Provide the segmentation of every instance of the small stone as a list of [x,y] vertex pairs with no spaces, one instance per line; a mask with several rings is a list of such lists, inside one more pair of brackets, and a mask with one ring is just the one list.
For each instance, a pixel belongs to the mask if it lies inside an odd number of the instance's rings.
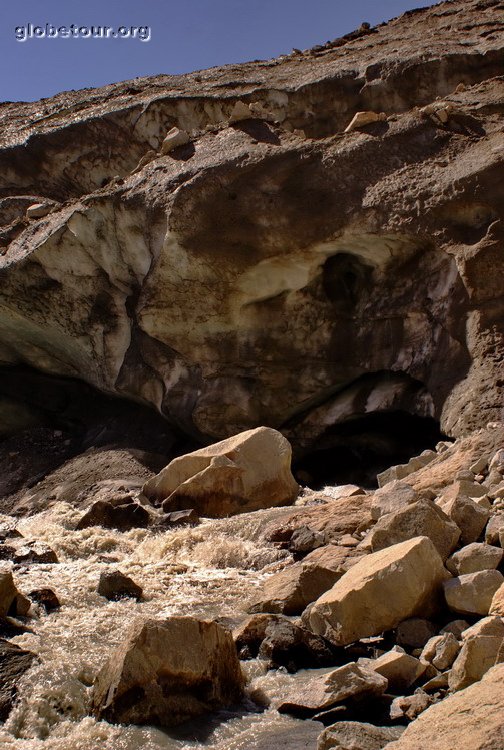
[[167,134],[161,146],[161,152],[164,156],[176,148],[190,142],[190,138],[187,132],[176,127],[173,127]]
[[0,525],[0,542],[3,542],[7,539],[19,539],[24,537],[18,530],[15,526],[15,523],[4,523]]
[[409,504],[399,510],[381,516],[369,534],[365,541],[374,552],[415,537],[424,536],[430,538],[442,559],[445,560],[455,547],[460,536],[460,529],[440,508],[431,501],[420,500]]
[[469,627],[469,623],[465,620],[461,619],[457,619],[450,622],[446,625],[440,630],[440,634],[451,633],[459,640],[460,640],[463,632]]
[[403,509],[406,506],[418,501],[420,497],[416,491],[409,485],[403,482],[397,480],[388,483],[376,491],[372,497],[371,510],[371,515],[373,520],[377,520],[382,516],[389,513]]
[[94,526],[101,526],[107,528],[113,528],[122,531],[127,531],[133,528],[144,528],[149,525],[150,515],[148,511],[142,506],[137,503],[131,502],[126,502],[120,505],[115,505],[107,501],[96,501],[80,520],[75,529],[80,530]]
[[304,526],[295,530],[292,535],[289,544],[289,550],[296,555],[301,555],[309,553],[325,544],[325,538],[323,534],[315,531],[306,526]]
[[419,688],[410,696],[402,696],[395,698],[392,702],[390,710],[390,717],[392,721],[400,720],[405,718],[411,721],[415,719],[432,704],[433,700],[425,691]]
[[118,571],[110,571],[101,573],[97,590],[98,594],[110,600],[117,600],[123,598],[134,598],[138,600],[142,597],[142,588],[135,583],[131,578]]
[[460,649],[460,645],[456,637],[451,633],[444,633],[446,634],[436,636],[429,640],[422,652],[420,659],[429,662],[437,669],[441,671],[448,669],[455,659]]
[[500,482],[499,484],[495,485],[489,489],[488,493],[488,497],[492,500],[500,500],[504,499],[504,482]]
[[260,646],[266,635],[266,629],[270,623],[287,620],[282,615],[266,613],[254,614],[243,621],[233,631],[233,637],[240,659],[249,659],[256,658],[258,654]]
[[462,614],[487,615],[491,605],[494,594],[504,581],[504,576],[497,570],[485,570],[474,573],[468,574],[445,581],[443,585],[446,601],[451,610]]
[[472,483],[474,480],[474,474],[471,470],[463,469],[462,469],[455,474],[455,480],[458,481],[463,481]]
[[474,502],[478,505],[483,508],[487,511],[490,511],[492,507],[492,504],[489,499],[486,495],[476,498],[474,498]]
[[11,613],[21,617],[28,617],[32,604],[29,598],[20,592],[16,596],[14,605],[11,607]]
[[190,617],[171,617],[164,620],[139,620],[133,624],[125,640],[111,655],[96,677],[92,697],[92,711],[95,716],[111,723],[174,726],[200,715],[238,702],[242,695],[244,681],[231,633],[215,622],[197,620]]
[[474,637],[489,636],[504,638],[504,621],[500,616],[490,615],[479,620],[474,624],[465,629],[462,634],[462,640],[464,641]]
[[309,669],[334,665],[335,657],[328,645],[322,638],[286,619],[273,620],[268,623],[265,630],[265,636],[260,646],[258,653],[259,658],[268,662],[269,668],[274,669],[285,667],[290,672],[294,672],[300,669]]
[[[326,728],[319,736],[317,750],[381,750],[389,743],[399,738],[403,731],[404,727],[382,727],[354,721],[340,721],[335,724]],[[278,748],[276,743],[270,747]],[[294,750],[292,744],[288,746]],[[306,745],[307,749],[313,745]]]
[[497,615],[504,618],[504,584],[502,584],[497,590],[494,595],[490,606],[489,613],[493,615]]
[[27,218],[42,218],[49,214],[53,209],[56,204],[53,202],[44,202],[33,204],[27,208],[26,213]]
[[491,516],[486,526],[485,533],[485,540],[488,545],[500,545],[500,536],[502,532],[504,532],[504,513],[498,513],[498,514]]
[[332,708],[349,699],[359,699],[377,697],[384,693],[388,684],[386,679],[374,671],[352,662],[322,676],[315,676],[307,679],[281,702],[277,710],[281,713],[286,713],[301,717],[313,715]]
[[243,102],[244,101],[239,100],[234,104],[228,119],[229,124],[231,124],[245,120],[249,119],[253,116],[251,111],[248,105]]
[[482,456],[470,466],[470,470],[472,474],[476,475],[480,474],[486,470],[488,466],[488,456]]
[[480,680],[489,669],[504,658],[499,658],[499,652],[504,641],[504,623],[500,617],[486,618],[467,630],[464,636],[462,648],[451,669],[448,680],[450,689],[454,691],[461,690]]
[[473,543],[464,547],[452,555],[446,562],[446,568],[455,576],[486,570],[495,569],[500,565],[504,552],[501,548],[483,543]]
[[35,657],[33,653],[23,649],[7,641],[0,640],[0,662],[1,666],[0,675],[0,721],[4,722],[7,718],[16,700],[17,690],[17,684],[25,672],[30,668]]
[[34,601],[45,609],[46,613],[49,613],[60,608],[61,605],[57,596],[53,590],[49,588],[42,588],[31,591],[28,595],[31,600]]
[[504,474],[504,448],[500,448],[502,449],[497,450],[491,459],[489,465],[489,471],[493,470],[497,471],[501,474]]
[[429,620],[422,618],[409,618],[398,625],[396,636],[396,640],[398,645],[414,649],[419,648],[423,648],[428,641],[436,634],[436,626]]
[[3,617],[11,613],[11,608],[16,598],[19,593],[14,583],[11,571],[0,571],[0,616]]
[[489,512],[469,497],[460,494],[457,490],[456,485],[461,483],[456,483],[453,490],[450,490],[441,497],[438,503],[441,508],[457,525],[461,531],[460,539],[463,544],[468,544],[477,541],[484,529],[489,517]]
[[200,517],[198,513],[195,509],[188,509],[186,510],[174,511],[164,514],[161,519],[160,524],[167,527],[172,528],[188,525],[196,525],[200,523]]
[[426,665],[422,664],[420,660],[403,652],[392,650],[373,660],[369,660],[368,667],[388,679],[388,690],[395,694],[404,692],[426,671]]
[[359,544],[358,540],[354,537],[350,535],[345,535],[339,539],[339,545],[343,546],[344,547],[355,547]]
[[386,113],[378,113],[370,111],[361,111],[356,113],[344,131],[345,133],[349,133],[356,129],[363,127],[374,122],[386,120]]
[[22,546],[17,546],[12,561],[18,564],[54,564],[59,562],[58,558],[54,550],[45,543],[38,541],[25,541]]
[[444,672],[436,675],[431,678],[426,682],[422,684],[422,689],[426,692],[436,692],[442,690],[448,690],[449,684],[448,685],[449,672]]

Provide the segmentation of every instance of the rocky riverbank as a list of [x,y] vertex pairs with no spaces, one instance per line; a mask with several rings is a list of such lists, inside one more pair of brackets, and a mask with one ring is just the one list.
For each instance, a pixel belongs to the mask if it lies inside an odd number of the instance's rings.
[[[182,457],[128,496],[107,485],[107,497],[91,506],[121,510],[121,516],[104,515],[85,525],[86,502],[58,503],[31,518],[3,517],[1,552],[5,568],[0,581],[3,664],[0,680],[4,726],[0,738],[16,747],[40,748],[48,738],[54,747],[92,747],[101,731],[105,748],[120,731],[135,745],[145,736],[153,749],[198,745],[207,732],[207,746],[219,748],[270,747],[338,748],[416,748],[430,735],[435,748],[499,749],[504,738],[501,712],[504,651],[504,423],[497,423],[453,443],[444,443],[406,467],[395,467],[381,479],[382,487],[372,493],[356,486],[328,487],[320,493],[300,488],[294,505],[289,505],[292,486],[284,466],[290,455],[288,442],[273,430],[263,428]],[[177,497],[184,507],[193,481],[196,505],[206,468],[201,465],[201,452],[212,469],[214,508],[221,497],[229,512],[229,495],[218,473],[238,465],[243,496],[235,483],[235,516],[209,521],[174,506]],[[286,492],[280,507],[267,508],[275,498],[263,495],[264,510],[239,512],[247,490],[256,495],[264,448],[270,453],[269,478],[276,473]],[[149,488],[162,486],[168,476],[175,476],[187,490],[178,496],[172,488],[169,509],[148,501]],[[460,734],[466,712],[471,714],[471,729]],[[165,731],[138,728],[143,724],[163,726]],[[255,464],[247,449],[255,439]],[[276,464],[271,445],[281,446]],[[205,481],[204,496],[207,500],[212,481]]]

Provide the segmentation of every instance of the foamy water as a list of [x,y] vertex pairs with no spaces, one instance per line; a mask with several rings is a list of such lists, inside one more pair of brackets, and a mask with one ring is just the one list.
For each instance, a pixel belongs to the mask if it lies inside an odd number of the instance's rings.
[[[216,717],[206,717],[169,733],[152,727],[116,726],[90,718],[88,711],[94,676],[115,647],[124,639],[125,632],[136,617],[161,617],[178,614],[237,621],[246,614],[246,606],[265,577],[288,562],[288,554],[277,550],[261,538],[265,524],[287,513],[287,509],[271,509],[220,520],[205,521],[200,526],[156,533],[141,529],[123,533],[96,527],[78,531],[73,530],[82,513],[61,502],[43,513],[19,521],[17,527],[25,537],[46,541],[58,555],[60,564],[32,565],[12,570],[18,588],[26,594],[35,588],[48,587],[55,591],[62,605],[60,610],[30,621],[34,632],[13,638],[13,642],[37,654],[38,660],[23,677],[18,687],[19,701],[0,731],[0,746],[14,750],[169,750],[186,747],[209,747],[224,750],[253,750],[257,738],[284,728],[296,728],[297,722],[276,712],[274,707],[296,680],[303,680],[303,673],[293,676],[280,670],[267,672],[258,660],[243,664],[248,678],[248,698],[238,711],[223,712]],[[111,603],[96,593],[100,572],[117,568],[143,587],[145,602],[126,599]],[[260,712],[251,697],[271,706]]]

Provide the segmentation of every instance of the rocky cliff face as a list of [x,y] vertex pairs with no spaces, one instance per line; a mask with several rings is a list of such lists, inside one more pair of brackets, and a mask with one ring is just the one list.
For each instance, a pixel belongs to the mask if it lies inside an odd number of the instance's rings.
[[[366,28],[321,47],[275,59],[174,77],[162,76],[65,94],[35,103],[0,105],[0,362],[4,368],[27,366],[43,374],[76,378],[104,392],[149,404],[192,436],[209,441],[262,424],[280,428],[299,446],[313,445],[351,419],[398,412],[438,420],[446,434],[461,435],[502,415],[502,356],[504,351],[503,240],[504,85],[502,3],[497,0],[455,0],[406,14],[375,29]],[[167,131],[175,126],[188,132],[191,141],[163,156],[160,149]],[[387,118],[344,133],[356,111],[386,112]],[[236,118],[237,101],[249,107],[249,117]],[[13,402],[4,398],[2,410],[12,416]]]

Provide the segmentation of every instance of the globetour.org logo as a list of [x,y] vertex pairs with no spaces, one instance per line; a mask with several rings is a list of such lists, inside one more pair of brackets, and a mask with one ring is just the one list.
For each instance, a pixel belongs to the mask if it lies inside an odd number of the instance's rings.
[[72,24],[68,26],[56,26],[52,24],[36,25],[32,23],[15,27],[15,37],[17,42],[25,42],[31,40],[52,39],[135,39],[145,43],[151,40],[151,26],[123,26],[113,27],[101,25],[93,25],[89,26]]

